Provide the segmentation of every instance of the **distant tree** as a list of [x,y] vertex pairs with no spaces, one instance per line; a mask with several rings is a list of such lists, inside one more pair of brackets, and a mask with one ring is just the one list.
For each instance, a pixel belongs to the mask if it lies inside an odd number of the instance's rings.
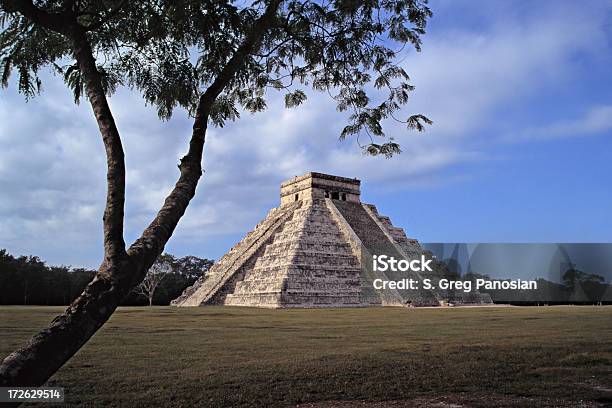
[[[158,259],[150,269],[142,283],[135,288],[133,292],[139,296],[146,298],[150,306],[154,304],[163,305],[168,305],[171,300],[179,296],[184,290],[207,272],[213,264],[212,260],[199,258],[194,256],[188,256],[178,259],[172,255],[164,253]],[[124,304],[133,304],[134,302],[132,295]]]
[[582,271],[572,266],[563,274],[562,279],[563,284],[568,290],[573,291],[575,290],[576,284],[603,284],[605,281],[604,277],[596,274],[588,273]]
[[[220,126],[239,117],[239,108],[256,113],[266,108],[266,91],[272,89],[285,91],[285,105],[291,109],[307,99],[303,86],[328,93],[336,101],[338,110],[352,113],[339,138],[366,136],[365,153],[388,157],[401,151],[394,139],[384,139],[383,124],[385,119],[401,121],[409,128],[421,131],[429,119],[419,114],[399,117],[413,87],[408,84],[408,75],[399,65],[399,51],[414,47],[420,49],[422,35],[431,12],[424,0],[333,0],[259,0],[240,2],[218,0],[136,1],[114,0],[96,1],[62,0],[0,0],[0,65],[3,85],[8,85],[11,72],[18,72],[18,89],[30,98],[41,89],[40,68],[50,67],[63,76],[78,103],[82,95],[87,95],[100,131],[107,158],[107,196],[103,219],[104,237],[104,257],[95,277],[73,304],[23,347],[5,358],[0,367],[0,386],[41,385],[77,351],[108,319],[120,303],[144,278],[148,270],[162,252],[193,196],[202,173],[202,155],[208,123]],[[155,106],[161,119],[169,119],[175,107],[184,107],[194,118],[188,153],[180,160],[178,181],[158,213],[138,239],[127,249],[124,239],[125,164],[121,137],[106,97],[121,84],[140,91],[145,101]]]
[[204,259],[193,256],[186,256],[175,261],[175,271],[183,276],[188,279],[194,281],[202,276],[211,268],[215,261],[208,259]]
[[172,270],[172,265],[166,260],[162,260],[158,259],[151,267],[148,271],[143,280],[135,289],[139,294],[145,296],[148,300],[149,306],[153,306],[153,298],[158,287],[163,280]]
[[194,256],[185,256],[185,257],[174,260],[172,273],[167,274],[165,278],[162,282],[156,296],[155,304],[166,305],[170,304],[170,301],[181,295],[186,288],[194,284],[196,280],[207,273],[214,262],[212,260],[199,258]]
[[569,293],[569,299],[572,299],[576,301],[585,301],[589,302],[594,301],[601,301],[609,287],[606,283],[604,277],[599,275],[582,271],[576,268],[575,265],[571,265],[562,276],[562,284]]

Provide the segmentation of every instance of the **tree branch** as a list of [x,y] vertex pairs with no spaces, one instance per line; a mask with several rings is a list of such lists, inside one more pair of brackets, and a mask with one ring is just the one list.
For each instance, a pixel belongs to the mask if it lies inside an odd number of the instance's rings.
[[105,261],[110,265],[118,265],[125,256],[125,243],[123,237],[124,207],[125,195],[125,171],[124,154],[121,139],[111,111],[103,88],[100,74],[97,68],[91,47],[83,30],[77,27],[71,35],[74,45],[74,52],[80,71],[85,83],[88,97],[101,133],[107,156],[107,193],[106,204],[103,218],[104,228],[104,235]]
[[[264,13],[255,23],[237,50],[212,83],[200,98],[196,112],[188,153],[181,159],[180,170],[180,176],[174,188],[166,199],[162,208],[138,240],[131,245],[128,251],[130,261],[138,265],[137,269],[146,271],[162,252],[165,245],[194,195],[197,184],[202,174],[201,161],[209,113],[214,102],[232,78],[242,67],[248,56],[260,47],[263,36],[271,26],[282,0],[274,0],[269,3]],[[134,278],[141,280],[142,276]]]
[[76,18],[70,8],[61,13],[50,13],[35,6],[31,0],[8,0],[9,6],[18,11],[33,22],[51,30],[65,35],[72,40],[74,55],[85,83],[88,97],[101,133],[107,156],[107,197],[103,220],[104,230],[105,263],[109,265],[118,265],[125,256],[125,243],[123,237],[124,207],[125,191],[125,173],[124,154],[120,137],[102,85],[101,77],[96,65],[92,50],[85,33],[85,29],[77,23]]
[[107,159],[107,199],[103,218],[104,232],[105,262],[111,265],[119,265],[121,260],[125,255],[125,243],[123,237],[124,207],[125,191],[125,173],[124,154],[119,133],[117,128],[104,91],[100,74],[97,68],[91,47],[86,37],[85,29],[77,23],[76,19],[71,9],[67,9],[62,13],[49,13],[34,6],[31,0],[12,0],[8,3],[30,20],[47,28],[65,35],[72,40],[74,55],[85,83],[88,97],[91,105],[104,143]]
[[128,2],[130,0],[124,0],[116,6],[116,7],[112,9],[102,18],[97,22],[93,23],[85,28],[88,31],[94,31],[99,28],[104,24],[114,18]]
[[35,23],[46,28],[63,34],[67,34],[67,30],[72,22],[70,18],[71,14],[71,10],[66,10],[61,13],[50,13],[35,6],[31,0],[4,0],[7,9],[17,11],[25,17]]

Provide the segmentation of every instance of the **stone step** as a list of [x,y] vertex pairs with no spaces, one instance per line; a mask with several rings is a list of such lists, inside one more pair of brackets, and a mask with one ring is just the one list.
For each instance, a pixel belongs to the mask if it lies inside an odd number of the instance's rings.
[[266,247],[266,254],[275,254],[280,252],[285,253],[292,250],[296,250],[309,251],[315,253],[352,254],[350,244],[346,243],[330,243],[310,242],[306,242],[302,241],[294,242],[288,241],[283,243],[275,242]]

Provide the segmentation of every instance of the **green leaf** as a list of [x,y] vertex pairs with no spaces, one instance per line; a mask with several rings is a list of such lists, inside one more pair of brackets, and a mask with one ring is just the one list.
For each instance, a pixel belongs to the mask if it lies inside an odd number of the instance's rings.
[[306,94],[302,91],[300,90],[296,90],[293,92],[287,93],[285,96],[285,106],[288,108],[293,108],[298,106],[302,104],[307,98]]
[[434,123],[430,119],[425,116],[421,114],[415,114],[417,115],[413,115],[408,118],[407,125],[409,129],[414,129],[420,132],[424,131],[425,129],[424,124],[432,125]]

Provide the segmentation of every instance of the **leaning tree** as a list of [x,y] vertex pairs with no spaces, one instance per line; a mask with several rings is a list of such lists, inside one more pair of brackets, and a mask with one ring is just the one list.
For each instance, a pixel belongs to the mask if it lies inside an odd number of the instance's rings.
[[[113,313],[119,303],[143,278],[166,244],[195,193],[202,171],[203,148],[208,124],[223,126],[226,121],[237,119],[241,111],[257,112],[266,109],[266,95],[274,90],[284,92],[286,108],[294,107],[305,101],[307,88],[328,93],[340,111],[347,111],[348,122],[339,138],[356,137],[365,153],[389,157],[401,151],[399,145],[383,133],[383,123],[388,120],[404,122],[408,128],[419,130],[429,121],[424,115],[404,115],[401,109],[413,88],[400,64],[403,53],[410,49],[420,50],[421,38],[431,13],[426,0],[255,0],[249,1],[196,0],[0,0],[0,66],[3,86],[7,86],[13,73],[20,92],[29,99],[41,90],[40,69],[49,67],[62,77],[77,101],[85,95],[91,106],[104,144],[107,161],[107,191],[103,222],[104,256],[96,274],[81,295],[46,328],[35,335],[21,348],[4,359],[0,368],[0,386],[17,385],[35,386],[42,384],[82,347]],[[140,92],[145,102],[155,107],[161,119],[169,119],[176,107],[184,108],[194,120],[187,153],[180,161],[178,181],[159,211],[140,237],[127,248],[124,241],[125,168],[122,141],[107,99],[121,85]]]

